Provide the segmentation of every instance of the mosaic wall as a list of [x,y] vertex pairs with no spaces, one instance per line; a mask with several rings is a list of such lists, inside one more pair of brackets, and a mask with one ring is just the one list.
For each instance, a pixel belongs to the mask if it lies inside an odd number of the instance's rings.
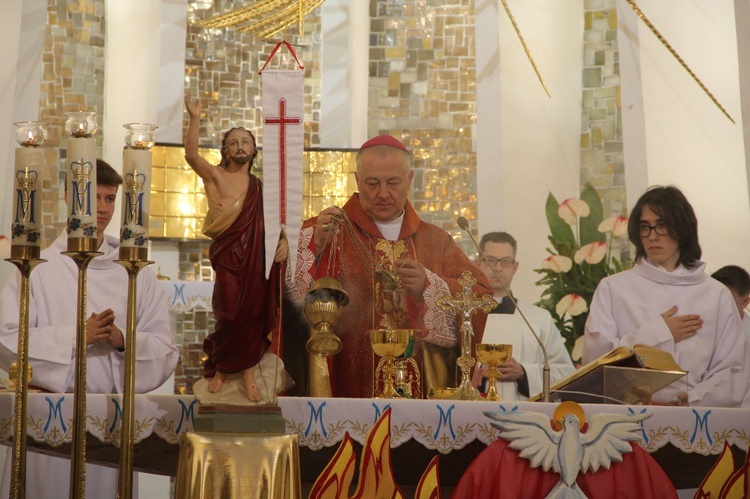
[[[63,199],[64,180],[58,176],[65,171],[65,150],[67,137],[64,132],[65,112],[76,111],[96,111],[99,125],[103,123],[104,69],[104,18],[105,11],[104,0],[48,0],[46,29],[44,47],[39,119],[48,123],[48,138],[45,144],[46,164],[44,175],[43,213],[44,237],[43,247],[51,243],[65,226],[66,210]],[[101,153],[102,136],[97,139],[99,155]]]
[[[581,131],[581,157],[580,180],[582,186],[589,182],[595,186],[602,197],[605,217],[618,214],[627,214],[623,148],[621,95],[617,33],[617,0],[585,0],[583,55],[583,87]],[[620,252],[624,258],[629,246],[625,237],[614,241],[621,243]]]
[[[476,188],[476,155],[472,148],[472,131],[476,118],[476,82],[474,0],[448,0],[427,2],[423,0],[370,0],[370,27],[368,136],[387,133],[400,138],[413,151],[415,172],[412,202],[423,220],[433,223],[458,236],[455,220],[459,215],[474,221],[477,211]],[[458,241],[470,251],[471,241]]]
[[[194,96],[200,97],[205,117],[201,124],[201,145],[221,145],[221,133],[235,126],[243,126],[256,132],[258,143],[262,147],[261,100],[261,86],[258,72],[270,55],[275,43],[264,42],[254,35],[230,28],[208,29],[191,24],[188,28],[186,44],[186,89]],[[307,46],[294,48],[305,70],[304,120],[305,124],[304,144],[306,148],[319,146],[319,137],[321,25],[318,11],[304,18],[303,35],[299,37],[299,28],[295,26],[274,37],[277,41],[283,38],[291,43],[301,43]],[[215,0],[212,8],[190,11],[187,19],[194,21],[218,15],[242,6],[244,2],[233,0]],[[294,61],[285,50],[280,50],[268,67],[294,68]],[[187,127],[187,113],[183,127]]]

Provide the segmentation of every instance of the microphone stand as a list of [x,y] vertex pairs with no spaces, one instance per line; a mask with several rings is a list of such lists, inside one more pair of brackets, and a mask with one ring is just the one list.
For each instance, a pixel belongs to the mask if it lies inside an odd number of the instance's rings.
[[457,225],[468,234],[470,238],[477,250],[480,258],[491,271],[493,275],[500,284],[503,290],[516,308],[529,330],[532,334],[539,345],[542,351],[544,359],[543,370],[543,388],[542,393],[544,402],[550,402],[550,368],[547,350],[545,346],[538,335],[530,324],[522,310],[518,306],[517,300],[512,295],[510,291],[499,277],[494,268],[487,263],[484,253],[480,248],[479,245],[473,235],[469,230],[469,225],[466,217],[459,217],[457,220]]

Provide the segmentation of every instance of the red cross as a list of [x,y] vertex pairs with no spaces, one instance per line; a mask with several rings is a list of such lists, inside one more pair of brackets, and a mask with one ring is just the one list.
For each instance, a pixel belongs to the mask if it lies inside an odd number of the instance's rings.
[[279,102],[279,117],[275,118],[268,117],[264,119],[264,124],[279,125],[279,164],[280,168],[279,172],[280,178],[280,220],[281,224],[286,224],[286,125],[298,125],[302,123],[301,118],[292,118],[286,117],[286,99],[280,97]]

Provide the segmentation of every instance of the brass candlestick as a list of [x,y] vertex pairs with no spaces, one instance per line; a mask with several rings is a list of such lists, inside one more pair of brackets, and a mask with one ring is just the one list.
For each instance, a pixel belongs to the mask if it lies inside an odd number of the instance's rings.
[[470,372],[476,361],[471,355],[471,339],[474,333],[470,318],[476,311],[481,310],[487,313],[497,306],[497,302],[489,294],[479,297],[471,289],[477,281],[469,271],[464,271],[458,282],[463,288],[462,293],[456,297],[447,294],[440,296],[437,300],[437,304],[442,310],[461,314],[462,319],[460,343],[462,353],[457,362],[462,374],[462,379],[458,388],[451,398],[463,400],[479,400],[483,399],[476,389],[470,383]]
[[339,282],[330,276],[326,276],[317,280],[306,293],[304,313],[308,322],[312,326],[306,348],[309,353],[308,382],[308,395],[312,397],[331,397],[332,393],[326,357],[334,355],[341,351],[343,346],[341,340],[333,333],[333,327],[337,325],[343,313],[343,307],[347,305],[349,300],[348,295]]
[[489,387],[485,400],[490,401],[500,401],[502,400],[497,390],[496,383],[498,378],[497,373],[497,365],[508,361],[512,355],[512,345],[506,344],[491,344],[483,343],[476,345],[475,353],[478,361],[489,366],[487,375],[488,379]]
[[135,405],[135,379],[136,337],[137,275],[146,266],[155,262],[148,260],[148,235],[149,189],[151,174],[152,153],[148,150],[155,144],[154,132],[158,127],[152,124],[142,123],[129,123],[124,125],[127,130],[125,137],[126,148],[123,152],[123,173],[125,188],[123,194],[123,216],[118,263],[125,268],[128,274],[128,286],[127,317],[125,339],[125,356],[122,422],[120,436],[120,464],[118,473],[119,499],[130,499],[133,494],[133,484]]
[[25,498],[26,473],[26,437],[27,415],[28,377],[29,364],[28,359],[29,307],[30,294],[29,281],[31,271],[38,265],[46,261],[39,258],[41,249],[37,246],[14,246],[12,250],[13,256],[5,260],[14,264],[21,274],[17,359],[16,365],[14,411],[13,426],[14,430],[10,498],[15,499],[21,499]]
[[71,446],[71,468],[69,494],[70,499],[85,499],[86,433],[86,371],[87,349],[86,327],[87,313],[87,268],[91,260],[102,253],[94,250],[97,240],[93,238],[78,238],[68,241],[68,248],[81,248],[61,253],[74,260],[79,270],[78,275],[76,351],[73,428],[73,440]]
[[138,258],[143,253],[133,248],[120,248],[120,258],[116,262],[124,267],[128,273],[128,290],[127,319],[125,345],[125,366],[123,396],[123,406],[122,423],[120,437],[120,465],[118,473],[119,499],[132,498],[133,480],[134,446],[133,436],[134,418],[136,333],[137,276],[141,269],[155,262]]

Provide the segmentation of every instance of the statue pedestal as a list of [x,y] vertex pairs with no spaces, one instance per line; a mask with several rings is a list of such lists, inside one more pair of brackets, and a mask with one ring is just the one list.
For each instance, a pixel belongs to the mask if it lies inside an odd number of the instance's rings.
[[268,433],[285,434],[285,423],[279,406],[239,406],[215,404],[217,405],[204,405],[199,407],[194,426],[196,432],[243,433]]
[[298,436],[279,434],[212,432],[189,432],[182,438],[175,487],[175,497],[190,499],[221,497],[225,499],[297,499],[301,497],[301,489]]

